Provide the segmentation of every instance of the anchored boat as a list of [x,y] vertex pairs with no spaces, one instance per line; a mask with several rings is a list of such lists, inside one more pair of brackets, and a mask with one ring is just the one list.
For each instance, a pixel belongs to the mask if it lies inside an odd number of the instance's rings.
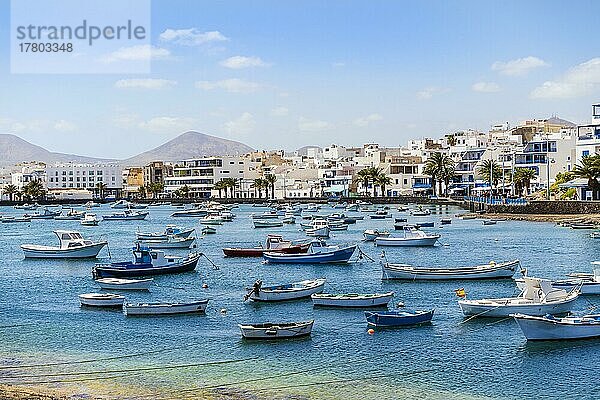
[[311,297],[314,306],[350,308],[357,307],[380,307],[387,306],[393,297],[395,292],[389,292],[387,293],[361,294],[313,294]]
[[562,318],[558,318],[551,315],[537,316],[518,314],[511,314],[521,329],[527,340],[551,340],[582,339],[600,337],[600,314],[588,315],[584,315],[580,317],[574,316],[570,316]]
[[433,309],[428,311],[413,311],[415,312],[395,310],[380,312],[365,311],[365,317],[369,326],[381,328],[392,327],[396,327],[418,325],[430,323],[433,317],[434,311]]
[[102,289],[117,290],[149,290],[150,286],[152,285],[154,280],[152,278],[144,279],[131,279],[109,278],[102,278],[94,280]]
[[79,232],[73,231],[58,230],[54,232],[60,243],[59,247],[28,244],[20,245],[26,258],[91,258],[96,257],[103,247],[107,245],[107,241],[94,242],[83,238]]
[[290,240],[284,240],[281,235],[268,235],[266,239],[265,247],[247,248],[223,248],[224,255],[228,257],[261,257],[266,252],[278,252],[291,254],[306,253],[310,245],[311,241],[305,242],[295,243]]
[[405,225],[403,228],[404,237],[379,237],[375,238],[375,244],[378,246],[434,246],[437,241],[440,237],[440,235],[434,234],[427,234],[413,226]]
[[126,262],[116,262],[108,264],[97,264],[92,271],[95,278],[114,277],[132,277],[156,275],[174,273],[189,272],[195,269],[201,254],[202,253],[191,253],[186,257],[166,256],[164,252],[160,250],[152,250],[145,246],[138,245],[133,250],[134,260]]
[[129,316],[156,315],[170,315],[177,314],[200,313],[204,313],[209,300],[207,299],[197,301],[182,303],[139,303],[135,304],[129,303],[124,304],[123,308],[125,315]]
[[520,266],[520,260],[515,260],[498,264],[493,261],[487,264],[469,267],[447,268],[436,268],[420,267],[403,264],[395,264],[385,263],[382,265],[383,273],[382,279],[387,280],[391,279],[414,280],[460,280],[507,278],[511,278]]
[[103,220],[144,220],[148,214],[148,212],[142,212],[131,210],[124,210],[126,211],[111,213],[113,214],[103,216]]
[[323,291],[326,279],[317,279],[313,280],[307,280],[286,284],[271,286],[262,286],[262,280],[257,280],[244,298],[244,300],[250,299],[254,301],[272,302],[299,299],[309,297],[315,293],[320,293]]
[[285,339],[301,337],[310,335],[312,331],[314,320],[299,322],[269,323],[253,324],[240,324],[238,325],[241,331],[242,337],[246,339]]
[[78,296],[81,305],[84,306],[96,307],[115,308],[122,308],[125,298],[125,297],[117,294],[107,293],[90,293],[86,294],[82,294]]
[[310,244],[307,253],[299,254],[285,254],[274,252],[264,252],[263,257],[268,263],[289,263],[306,264],[329,263],[347,263],[358,246],[354,245],[344,247],[334,246],[326,246],[323,242],[315,241]]

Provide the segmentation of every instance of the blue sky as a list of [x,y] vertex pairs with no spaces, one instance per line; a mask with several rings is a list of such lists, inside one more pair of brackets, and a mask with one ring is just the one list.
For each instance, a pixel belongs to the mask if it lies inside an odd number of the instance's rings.
[[600,102],[600,51],[597,45],[597,17],[600,13],[600,1],[454,1],[157,1],[152,1],[152,72],[148,74],[123,74],[39,75],[10,73],[9,44],[10,1],[0,0],[0,133],[13,133],[51,150],[92,156],[125,158],[154,147],[189,129],[243,142],[258,149],[294,149],[303,145],[356,144],[375,141],[385,145],[399,145],[411,138],[437,137],[454,130],[472,128],[485,130],[495,123],[556,115],[577,122],[588,122],[591,103]]

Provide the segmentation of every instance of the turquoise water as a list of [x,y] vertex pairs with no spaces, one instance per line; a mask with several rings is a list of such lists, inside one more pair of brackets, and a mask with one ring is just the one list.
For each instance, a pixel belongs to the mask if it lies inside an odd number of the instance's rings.
[[[425,283],[382,282],[379,263],[363,259],[348,265],[263,265],[259,259],[224,259],[221,250],[223,246],[255,245],[269,233],[279,232],[290,238],[306,237],[293,225],[275,229],[253,229],[249,215],[261,209],[241,205],[234,222],[217,227],[218,233],[198,240],[198,247],[220,268],[216,269],[202,259],[194,273],[156,277],[157,286],[149,293],[126,292],[127,301],[180,301],[211,297],[206,315],[173,316],[154,318],[128,318],[118,311],[80,309],[77,294],[98,291],[90,275],[95,261],[25,260],[19,247],[22,243],[55,244],[54,229],[75,229],[92,238],[108,237],[113,260],[128,260],[135,230],[159,231],[172,221],[170,207],[151,208],[148,221],[104,221],[97,227],[83,227],[76,221],[37,220],[27,224],[1,224],[0,263],[0,366],[10,366],[104,358],[164,349],[165,351],[135,357],[38,368],[0,369],[0,382],[35,384],[119,397],[163,396],[169,398],[238,394],[269,398],[297,395],[313,398],[392,399],[401,396],[436,398],[598,398],[597,370],[600,366],[600,340],[567,342],[527,343],[514,321],[481,319],[464,322],[453,289],[464,287],[470,298],[507,296],[516,293],[512,281]],[[531,275],[557,278],[574,271],[591,272],[590,262],[596,260],[600,241],[590,239],[587,232],[557,227],[549,223],[507,221],[483,227],[480,220],[453,220],[451,225],[425,229],[440,233],[442,246],[431,248],[386,248],[389,261],[431,266],[462,266],[519,258]],[[369,336],[361,310],[313,309],[310,300],[273,304],[242,303],[245,288],[259,278],[267,283],[282,283],[326,276],[326,292],[396,292],[395,302],[403,301],[408,309],[437,308],[431,326],[381,331]],[[311,338],[282,342],[256,343],[241,340],[237,323],[302,320],[316,320]],[[344,232],[334,232],[330,244],[356,243],[361,239],[363,229],[393,229],[393,220],[371,220],[367,218]],[[460,211],[451,207],[434,207],[431,217],[414,217],[414,221],[435,221]],[[233,363],[141,371],[135,369],[169,365],[196,364],[220,360],[243,360]],[[584,312],[599,300],[591,296],[577,301],[576,310]],[[359,247],[377,261],[382,250],[364,242]],[[200,228],[196,218],[180,218],[174,223]],[[17,210],[0,207],[0,214],[15,214]],[[110,213],[106,205],[96,213]],[[126,369],[131,371],[98,373]]]

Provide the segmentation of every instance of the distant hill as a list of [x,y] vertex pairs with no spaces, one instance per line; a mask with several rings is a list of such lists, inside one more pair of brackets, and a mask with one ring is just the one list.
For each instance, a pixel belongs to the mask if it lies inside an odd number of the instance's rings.
[[145,165],[154,160],[161,161],[174,161],[203,156],[230,155],[241,155],[255,150],[242,143],[213,136],[193,131],[188,131],[169,141],[162,145],[133,157],[122,161],[122,165]]
[[48,163],[66,162],[73,161],[73,162],[90,163],[111,161],[115,160],[109,160],[61,153],[51,152],[39,146],[30,143],[17,136],[10,134],[0,134],[0,165],[5,166],[13,165],[17,163],[31,161],[38,161]]
[[115,162],[125,166],[143,166],[152,161],[176,161],[195,157],[219,155],[239,155],[254,151],[251,147],[241,143],[212,136],[193,131],[183,133],[177,137],[158,147],[125,160],[103,159],[76,155],[51,152],[39,146],[30,143],[13,134],[0,134],[0,166],[9,166],[20,162],[37,161],[49,164],[64,162],[86,163]]

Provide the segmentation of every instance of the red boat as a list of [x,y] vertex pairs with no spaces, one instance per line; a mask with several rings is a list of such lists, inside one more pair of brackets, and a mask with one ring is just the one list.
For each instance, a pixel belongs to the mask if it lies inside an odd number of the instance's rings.
[[223,248],[224,255],[228,257],[262,257],[264,252],[272,252],[290,254],[297,254],[306,253],[310,245],[311,241],[294,244],[292,241],[284,240],[282,236],[278,235],[268,235],[266,241],[266,247],[244,248]]

